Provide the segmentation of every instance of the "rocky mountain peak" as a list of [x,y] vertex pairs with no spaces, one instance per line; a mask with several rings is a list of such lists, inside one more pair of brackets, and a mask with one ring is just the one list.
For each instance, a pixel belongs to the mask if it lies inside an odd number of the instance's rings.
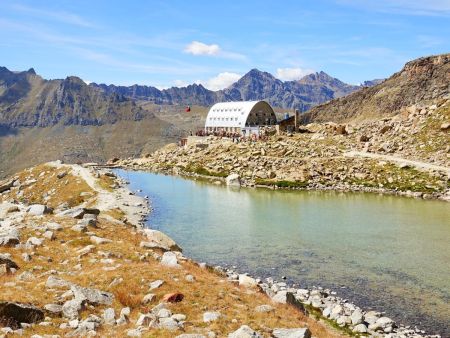
[[329,84],[331,83],[337,85],[348,85],[338,79],[331,76],[323,71],[319,71],[321,72],[317,72],[309,74],[303,77],[299,80],[298,81],[299,83],[308,84],[320,83],[325,84]]
[[241,78],[238,82],[242,80],[251,79],[260,80],[279,81],[271,74],[267,72],[261,71],[255,68],[253,69],[252,69]]

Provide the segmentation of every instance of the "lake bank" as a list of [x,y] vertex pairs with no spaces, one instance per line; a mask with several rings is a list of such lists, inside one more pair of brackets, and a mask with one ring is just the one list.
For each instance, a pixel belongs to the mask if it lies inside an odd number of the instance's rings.
[[[325,195],[320,200],[324,207],[322,214],[334,209],[329,207],[334,195],[345,201],[346,207],[337,207],[348,215],[352,210],[361,209],[361,215],[348,216],[345,222],[346,226],[340,227],[341,235],[329,228],[327,231],[331,238],[324,244],[330,244],[337,239],[342,242],[356,230],[348,227],[348,223],[358,225],[362,219],[368,226],[375,221],[366,215],[382,214],[391,211],[404,209],[402,215],[403,219],[393,211],[390,220],[385,223],[391,222],[394,226],[395,234],[392,234],[392,243],[396,244],[393,251],[389,250],[383,254],[374,244],[369,241],[366,247],[371,248],[378,260],[390,262],[394,256],[398,261],[397,253],[403,251],[408,253],[408,247],[424,247],[417,240],[421,238],[426,242],[433,243],[434,239],[428,239],[420,230],[436,212],[432,206],[437,204],[443,213],[441,220],[445,226],[448,214],[446,210],[447,203],[442,202],[424,201],[384,196],[370,195],[366,197],[367,203],[358,202],[359,194],[319,193],[290,193],[286,191],[267,191],[267,194],[275,194],[283,196],[284,203],[275,203],[276,198],[261,198],[263,206],[258,208],[251,201],[254,196],[247,197],[243,200],[239,198],[239,194],[217,186],[209,185],[205,189],[208,193],[198,192],[196,188],[192,188],[191,184],[199,184],[203,188],[203,183],[186,183],[190,188],[180,187],[177,182],[184,180],[174,177],[165,177],[170,183],[160,185],[152,180],[151,186],[156,186],[159,190],[150,195],[142,182],[138,185],[155,203],[150,220],[150,226],[164,231],[181,243],[189,243],[186,249],[187,254],[197,260],[205,260],[212,263],[221,265],[225,262],[239,267],[239,271],[246,271],[261,277],[286,275],[291,283],[296,283],[304,287],[318,285],[338,291],[338,294],[357,303],[364,308],[372,308],[385,311],[396,318],[401,322],[405,322],[404,318],[410,318],[407,322],[425,324],[421,321],[434,311],[440,312],[439,307],[445,311],[445,300],[448,295],[448,290],[436,297],[436,293],[430,295],[428,291],[440,289],[427,283],[423,284],[423,276],[419,278],[419,287],[409,290],[409,286],[417,282],[416,273],[420,275],[420,264],[426,265],[431,263],[438,263],[429,257],[423,257],[423,262],[414,267],[409,266],[407,253],[401,260],[401,264],[405,265],[405,269],[399,269],[395,266],[378,267],[376,264],[368,270],[365,276],[358,276],[358,274],[371,257],[356,246],[355,256],[363,258],[363,262],[353,262],[354,258],[350,257],[340,264],[342,265],[341,272],[329,268],[329,258],[341,254],[334,245],[331,252],[321,252],[316,247],[306,248],[293,257],[289,246],[293,236],[292,230],[280,229],[280,232],[286,234],[280,242],[286,241],[287,250],[274,243],[262,245],[270,258],[268,261],[276,262],[278,257],[278,263],[274,265],[266,264],[257,269],[244,259],[236,257],[235,252],[239,251],[237,244],[225,251],[217,249],[225,235],[221,233],[214,233],[204,232],[203,226],[199,226],[199,217],[204,217],[208,223],[216,224],[218,219],[221,226],[226,225],[223,221],[223,214],[237,224],[244,225],[245,230],[249,216],[238,208],[236,212],[239,217],[237,218],[226,211],[236,204],[225,204],[225,210],[219,210],[215,207],[208,213],[204,214],[196,208],[191,208],[190,202],[212,206],[215,199],[223,204],[230,199],[238,198],[238,204],[253,209],[261,211],[261,209],[274,210],[278,220],[283,220],[283,212],[275,210],[282,210],[284,204],[293,205],[285,200],[291,195]],[[256,232],[257,226],[251,232],[257,239],[250,239],[238,231],[234,239],[236,244],[246,240],[253,247],[251,251],[241,252],[241,256],[246,257],[250,255],[251,259],[258,260],[255,249],[262,244],[256,243],[260,238]],[[405,243],[405,248],[397,246],[402,241],[395,239],[399,236],[404,236],[404,230],[400,224],[405,221],[410,224],[415,224],[414,231],[418,230],[416,242]],[[196,226],[198,234],[201,238],[217,238],[219,243],[207,241],[204,245],[197,243],[188,225]],[[309,212],[310,217],[321,214],[313,214],[315,207],[304,198],[300,204],[310,205],[309,209],[303,206],[302,212],[293,210],[294,214],[297,217],[305,212]],[[376,289],[383,290],[390,290],[392,297],[387,296],[381,299],[373,298]],[[445,314],[441,313],[444,317],[433,322],[428,321],[427,331],[445,322]],[[292,267],[291,271],[279,268],[273,269],[278,264],[284,265],[280,260],[280,254]],[[376,242],[380,236],[375,233],[368,236],[361,236],[364,245],[370,237]],[[255,191],[244,189],[244,195],[261,195],[264,191]],[[329,219],[326,223],[332,225],[338,217],[328,212]],[[441,231],[433,234],[437,237],[449,236],[444,227]],[[189,210],[188,214],[180,215],[178,210],[183,210],[182,205]],[[388,304],[393,298],[398,305],[397,310]],[[405,316],[404,311],[397,311],[403,308],[410,308],[409,315]],[[423,212],[422,219],[424,223],[417,222],[417,215]],[[170,200],[177,199],[177,207],[171,206]],[[307,242],[313,240],[315,235],[312,231]],[[440,305],[436,308],[432,304],[437,299]],[[164,212],[157,207],[158,203],[162,203]],[[405,210],[410,210],[411,214],[406,221],[404,217],[409,213]],[[315,271],[316,277],[311,279],[311,271]],[[405,293],[401,296],[398,291],[403,288]],[[127,178],[138,173],[129,172]],[[300,268],[295,266],[296,262],[301,261]],[[193,215],[194,219],[186,219],[182,218]],[[231,233],[236,232],[235,226],[233,230],[226,228]],[[357,291],[348,285],[357,286]],[[300,284],[298,271],[307,270],[300,273]],[[375,287],[371,292],[370,290],[375,282]],[[180,227],[179,222],[187,225]],[[435,232],[429,228],[429,234]],[[262,264],[266,260],[259,258]],[[440,277],[433,276],[432,281]],[[214,230],[221,229],[214,225]],[[132,183],[132,189],[137,186]],[[268,231],[264,225],[264,232]],[[196,245],[196,249],[189,248]],[[335,278],[332,274],[336,275],[340,278]],[[383,276],[384,280],[376,276]],[[445,275],[449,273],[440,271]],[[440,258],[445,261],[445,256]],[[342,286],[348,287],[342,290]],[[305,235],[304,228],[302,235]],[[429,300],[424,301],[428,296]],[[202,198],[201,202],[196,202]],[[422,203],[422,207],[417,207]],[[269,232],[271,236],[275,234]],[[411,301],[415,304],[413,307]]]

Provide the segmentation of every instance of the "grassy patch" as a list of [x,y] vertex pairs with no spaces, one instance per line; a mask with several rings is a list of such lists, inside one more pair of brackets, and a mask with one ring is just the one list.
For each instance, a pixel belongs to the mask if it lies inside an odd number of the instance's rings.
[[333,320],[327,318],[323,316],[321,310],[313,307],[313,306],[307,304],[303,304],[309,315],[319,321],[320,320],[324,321],[330,326],[341,332],[345,333],[346,335],[355,337],[358,336],[366,336],[369,334],[360,333],[356,333],[352,331],[349,327],[345,326],[340,326]]
[[275,186],[281,188],[305,188],[309,185],[307,181],[296,181],[278,180],[258,179],[256,179],[255,182],[258,185],[271,186]]
[[218,172],[210,171],[207,169],[199,165],[195,165],[191,164],[184,168],[185,172],[193,173],[204,176],[221,177],[226,177],[230,174],[229,173],[225,171]]
[[102,213],[108,215],[117,220],[121,221],[125,216],[125,212],[119,208],[113,208],[115,209],[111,209],[104,212]]
[[114,178],[109,176],[103,175],[101,175],[97,180],[98,185],[103,189],[107,191],[113,191],[113,188],[112,188],[115,184]]
[[371,167],[371,175],[366,178],[368,179],[361,179],[353,177],[348,177],[345,181],[351,184],[373,188],[379,188],[381,183],[382,188],[392,190],[431,193],[444,190],[448,183],[443,182],[438,178],[428,173],[417,170],[413,168],[400,168],[396,165],[388,163],[383,165],[375,163]]
[[113,291],[113,293],[118,301],[124,306],[133,309],[138,308],[141,304],[143,298],[142,293],[140,286],[135,283],[130,284],[126,280],[126,284],[122,284],[116,287]]

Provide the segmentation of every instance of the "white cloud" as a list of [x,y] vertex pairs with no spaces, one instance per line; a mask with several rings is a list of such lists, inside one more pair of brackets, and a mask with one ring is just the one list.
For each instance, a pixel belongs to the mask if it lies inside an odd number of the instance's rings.
[[184,52],[190,54],[198,56],[199,55],[213,56],[237,60],[245,60],[247,56],[237,53],[223,50],[218,44],[207,44],[197,41],[193,41],[185,47]]
[[290,81],[297,80],[305,76],[314,72],[314,71],[310,69],[294,68],[278,68],[275,76],[279,79],[285,81]]
[[198,41],[193,41],[185,47],[184,51],[189,54],[198,55],[217,55],[219,54],[221,50],[219,46],[217,44],[213,44],[209,45]]
[[201,81],[202,85],[208,89],[215,91],[220,90],[226,88],[238,80],[243,76],[241,75],[236,73],[228,72],[223,72],[216,75],[218,76],[213,77],[206,81]]

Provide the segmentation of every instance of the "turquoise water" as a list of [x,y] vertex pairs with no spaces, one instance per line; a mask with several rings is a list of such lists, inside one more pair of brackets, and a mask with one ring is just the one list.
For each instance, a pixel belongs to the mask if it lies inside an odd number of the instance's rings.
[[149,227],[163,231],[176,240],[183,248],[186,255],[200,261],[222,265],[236,265],[241,270],[263,277],[272,276],[277,279],[285,275],[289,281],[305,287],[318,286],[329,287],[342,296],[367,309],[382,310],[399,322],[416,325],[430,333],[449,335],[450,309],[450,204],[438,201],[427,201],[391,196],[356,193],[277,191],[261,189],[245,189],[235,190],[213,184],[170,176],[141,172],[119,171],[120,175],[129,180],[131,189],[143,189],[142,195],[149,195],[154,210],[148,220]]

